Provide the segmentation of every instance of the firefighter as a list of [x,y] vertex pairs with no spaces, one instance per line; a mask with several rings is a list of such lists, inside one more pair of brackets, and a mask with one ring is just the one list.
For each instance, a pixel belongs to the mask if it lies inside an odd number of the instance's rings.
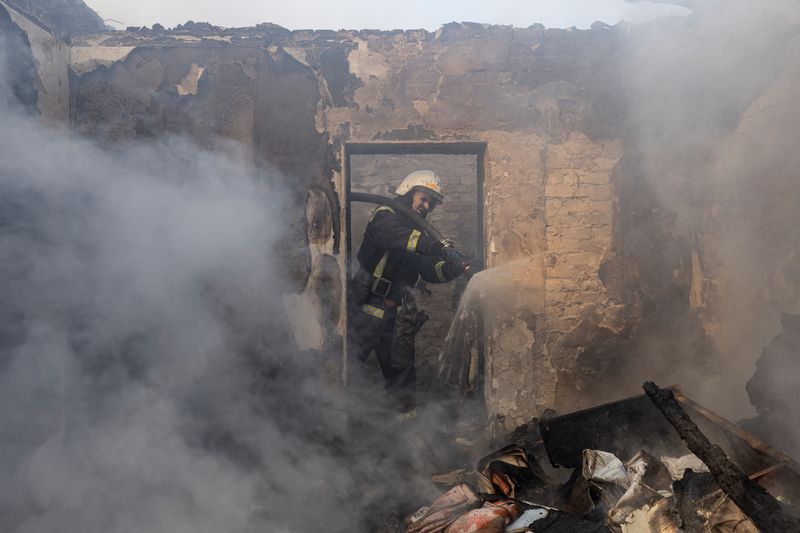
[[[462,256],[447,243],[438,241],[416,227],[413,223],[390,206],[383,205],[375,209],[366,228],[363,240],[357,255],[359,267],[351,282],[348,336],[349,353],[358,372],[372,352],[376,354],[390,398],[401,413],[411,416],[415,413],[414,393],[416,380],[413,349],[413,338],[400,343],[395,342],[395,351],[404,353],[391,353],[399,309],[402,319],[406,317],[403,312],[417,312],[411,291],[420,278],[429,283],[444,283],[457,278],[469,268]],[[443,199],[441,179],[431,170],[419,170],[407,175],[396,189],[397,202],[406,205],[422,217],[426,217]],[[415,335],[420,325],[418,321],[416,327],[398,328],[398,334],[407,329]],[[397,350],[398,346],[411,346],[411,350]]]

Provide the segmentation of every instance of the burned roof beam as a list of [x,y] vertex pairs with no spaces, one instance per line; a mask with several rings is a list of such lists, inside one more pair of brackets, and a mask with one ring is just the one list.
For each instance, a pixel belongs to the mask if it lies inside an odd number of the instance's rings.
[[734,463],[726,455],[718,445],[712,444],[677,402],[672,391],[660,389],[654,382],[646,382],[643,386],[644,390],[659,410],[672,425],[690,450],[705,463],[719,486],[741,509],[756,525],[764,533],[777,533],[800,530],[800,521],[786,515],[781,508],[779,502],[762,487],[752,480]]

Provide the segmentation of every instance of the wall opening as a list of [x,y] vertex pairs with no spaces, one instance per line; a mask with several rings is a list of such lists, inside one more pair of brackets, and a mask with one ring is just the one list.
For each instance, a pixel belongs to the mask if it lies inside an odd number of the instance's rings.
[[[390,187],[397,186],[406,175],[414,170],[427,169],[434,170],[442,179],[446,200],[427,217],[445,236],[453,240],[457,248],[467,254],[475,269],[482,269],[485,256],[483,199],[484,165],[486,144],[482,142],[441,142],[419,143],[393,143],[353,143],[345,145],[346,231],[346,245],[348,280],[358,268],[357,255],[369,217],[376,206],[372,204],[350,201],[350,192],[366,192],[390,196]],[[418,388],[422,392],[437,392],[445,385],[437,380],[439,354],[467,281],[461,278],[448,284],[422,284],[417,304],[432,317],[418,334],[416,347]],[[373,356],[369,362],[378,370]]]

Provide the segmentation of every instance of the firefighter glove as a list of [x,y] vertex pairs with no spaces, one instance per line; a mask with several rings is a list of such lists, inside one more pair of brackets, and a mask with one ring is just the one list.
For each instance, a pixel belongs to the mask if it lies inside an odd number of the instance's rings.
[[440,253],[440,257],[446,262],[447,271],[452,275],[458,275],[462,273],[466,270],[467,264],[464,259],[464,258],[459,252],[452,248],[443,248]]

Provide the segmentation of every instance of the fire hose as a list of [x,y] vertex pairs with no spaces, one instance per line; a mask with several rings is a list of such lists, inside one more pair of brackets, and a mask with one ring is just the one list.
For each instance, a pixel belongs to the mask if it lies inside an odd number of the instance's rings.
[[[399,203],[391,198],[376,194],[359,192],[350,192],[350,200],[358,202],[371,203],[390,207],[413,223],[417,227],[425,232],[445,247],[453,249],[452,242],[448,239],[426,219],[407,206]],[[473,274],[472,268],[464,254],[456,250],[463,259],[464,276],[469,280]]]

